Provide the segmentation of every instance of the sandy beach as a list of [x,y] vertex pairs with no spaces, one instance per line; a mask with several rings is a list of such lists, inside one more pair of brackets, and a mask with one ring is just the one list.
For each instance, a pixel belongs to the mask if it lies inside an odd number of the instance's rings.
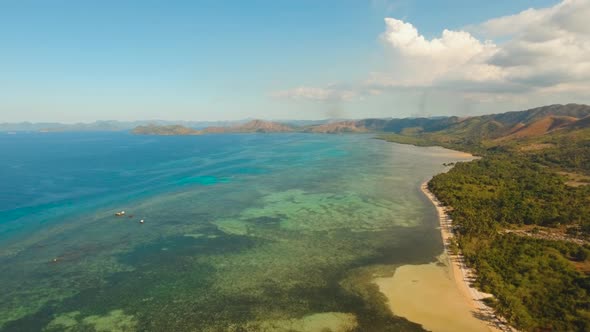
[[441,235],[443,240],[445,256],[448,264],[451,268],[451,273],[457,287],[464,297],[475,315],[485,322],[490,331],[512,331],[514,330],[503,322],[501,318],[497,317],[492,309],[483,302],[484,298],[492,297],[492,295],[480,291],[470,285],[475,277],[475,272],[471,269],[467,267],[461,254],[453,255],[449,247],[451,239],[453,238],[452,225],[452,221],[445,208],[441,203],[428,188],[428,182],[424,182],[421,186],[421,190],[435,206],[440,224]]
[[405,265],[396,269],[393,277],[379,278],[374,281],[389,300],[389,307],[395,315],[404,317],[411,321],[421,324],[426,330],[440,332],[473,331],[490,331],[485,322],[475,317],[472,308],[461,292],[457,289],[448,265],[444,264],[446,257],[443,253],[439,258],[439,262],[420,265]]
[[395,315],[401,316],[420,324],[426,329],[433,331],[515,331],[493,312],[482,300],[491,296],[478,290],[470,285],[475,273],[465,265],[462,255],[453,255],[450,250],[449,245],[453,236],[452,227],[452,222],[445,209],[436,197],[428,189],[426,181],[421,186],[422,191],[436,207],[441,233],[444,245],[444,253],[438,257],[438,262],[424,265],[407,265],[397,268],[393,276],[385,278],[377,278],[375,282],[383,294],[387,297],[390,308]]

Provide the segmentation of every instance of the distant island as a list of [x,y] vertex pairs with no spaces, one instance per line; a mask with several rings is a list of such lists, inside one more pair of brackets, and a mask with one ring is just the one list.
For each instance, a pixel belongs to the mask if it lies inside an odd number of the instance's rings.
[[468,145],[473,153],[481,139],[491,139],[495,142],[510,142],[511,140],[539,135],[560,130],[586,129],[590,124],[590,106],[574,104],[567,105],[553,105],[522,111],[499,114],[468,117],[407,118],[399,119],[372,119],[333,121],[305,124],[284,123],[271,121],[257,120],[223,126],[208,126],[200,129],[184,125],[156,124],[139,125],[130,131],[135,134],[152,135],[187,135],[225,133],[273,133],[292,132],[333,134],[348,133],[385,133],[399,136],[388,136],[388,139],[410,144],[421,145],[442,145],[446,147],[464,149]]
[[149,125],[135,127],[132,132],[139,135],[161,135],[165,136],[180,135],[200,135],[202,132],[198,130],[183,126],[179,125],[162,125],[160,126],[151,124]]
[[295,131],[294,127],[286,124],[282,124],[277,122],[266,121],[260,120],[251,120],[251,121],[241,124],[225,127],[217,126],[204,128],[201,132],[205,134],[216,133],[272,133],[291,132]]
[[[98,121],[87,123],[71,123],[71,124],[52,122],[48,122],[34,123],[30,122],[8,123],[0,123],[0,132],[122,132],[132,130],[137,127],[144,126],[181,126],[200,130],[206,128],[239,126],[252,120],[247,119],[245,120],[219,121],[179,121],[157,120],[125,121],[107,120],[109,121]],[[320,124],[327,122],[320,120],[292,120],[288,123],[297,126]]]
[[[152,135],[188,135],[222,133],[270,133],[293,132],[337,134],[346,133],[383,133],[400,135],[397,139],[410,144],[422,145],[434,143],[443,144],[447,147],[459,147],[464,141],[477,138],[476,132],[485,137],[498,139],[504,135],[507,139],[528,136],[532,134],[565,129],[568,125],[571,129],[587,127],[590,120],[584,118],[588,113],[588,105],[570,104],[566,105],[551,105],[528,110],[500,114],[465,117],[449,116],[383,119],[378,117],[358,120],[299,120],[279,121],[251,120],[229,121],[165,121],[161,120],[149,121],[98,121],[90,123],[63,124],[59,123],[0,123],[0,132],[54,132],[129,131],[135,134]],[[534,120],[540,120],[546,117],[550,117],[536,124]]]
[[142,135],[187,135],[210,134],[233,133],[278,133],[295,132],[318,133],[354,133],[369,132],[369,129],[364,126],[358,121],[342,121],[310,125],[299,126],[290,124],[260,120],[252,120],[246,123],[229,126],[213,126],[204,128],[199,130],[184,126],[178,125],[144,125],[133,128],[132,133]]
[[132,134],[145,135],[195,135],[221,133],[268,133],[291,132],[295,130],[291,127],[280,123],[258,120],[253,120],[243,124],[224,127],[222,126],[215,126],[209,127],[199,130],[179,125],[152,125],[138,126],[132,130]]

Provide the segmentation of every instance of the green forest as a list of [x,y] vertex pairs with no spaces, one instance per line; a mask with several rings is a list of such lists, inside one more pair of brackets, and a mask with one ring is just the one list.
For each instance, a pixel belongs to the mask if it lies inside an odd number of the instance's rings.
[[580,224],[583,232],[590,233],[590,186],[567,187],[561,177],[538,165],[522,159],[495,156],[467,163],[460,163],[448,172],[435,176],[429,184],[429,188],[444,204],[452,207],[451,215],[459,245],[468,264],[476,269],[478,274],[477,286],[484,291],[494,294],[495,299],[492,304],[499,313],[520,329],[530,331],[590,331],[590,277],[577,269],[575,264],[587,262],[590,255],[590,248],[563,241],[542,240],[501,233],[502,229],[524,224],[555,227],[564,225],[576,229]]
[[[472,153],[480,157],[472,162],[458,163],[446,173],[435,176],[429,183],[429,188],[450,211],[456,240],[452,247],[461,249],[468,265],[477,270],[476,287],[495,296],[488,303],[515,327],[524,331],[590,331],[590,187],[590,118],[584,113],[578,116],[579,108],[565,107],[551,109],[546,108],[472,118],[432,131],[421,128],[383,134],[378,138],[397,143],[430,146],[436,145]],[[581,118],[555,130],[547,129],[539,130],[540,124],[552,124],[561,115],[577,116]],[[551,238],[527,236],[514,230],[526,230],[528,235],[541,231],[545,234],[558,235]],[[572,243],[573,239],[585,239],[584,244]]]

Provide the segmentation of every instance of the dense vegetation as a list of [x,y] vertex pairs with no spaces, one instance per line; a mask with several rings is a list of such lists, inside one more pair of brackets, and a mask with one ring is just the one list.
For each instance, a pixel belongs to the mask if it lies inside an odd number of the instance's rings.
[[[590,239],[590,186],[582,182],[572,186],[565,174],[576,174],[582,177],[590,176],[590,118],[575,119],[571,116],[587,116],[583,108],[567,109],[567,118],[554,107],[537,111],[476,118],[443,130],[428,132],[414,131],[381,136],[387,140],[418,145],[440,145],[478,154],[483,158],[467,163],[459,163],[447,173],[435,176],[429,183],[429,188],[444,204],[450,206],[458,245],[468,264],[478,270],[477,287],[496,296],[489,303],[516,327],[526,331],[590,331],[590,247],[560,240],[538,239],[509,232],[516,229],[542,230],[569,237],[574,236]],[[528,121],[517,125],[524,130],[505,129],[502,125],[514,120]]]
[[588,174],[590,173],[590,129],[584,129],[566,133],[557,133],[534,140],[540,144],[546,144],[547,148],[534,151],[527,151],[527,155],[531,157],[532,161],[551,167],[561,168],[567,170],[579,171]]
[[480,288],[495,295],[496,300],[493,304],[499,312],[516,326],[524,330],[585,331],[590,330],[590,277],[575,269],[574,262],[584,262],[589,258],[590,248],[570,243],[526,238],[500,232],[503,227],[509,228],[515,224],[531,224],[545,226],[556,226],[562,224],[583,224],[586,232],[590,229],[590,187],[586,186],[574,188],[566,186],[561,178],[542,167],[523,159],[493,156],[468,163],[460,163],[448,173],[438,175],[429,183],[429,187],[442,202],[453,207],[451,214],[454,221],[459,245],[468,263],[478,271],[478,284]]
[[586,234],[590,235],[590,186],[570,187],[565,184],[563,178],[540,165],[518,156],[489,156],[469,163],[459,163],[449,172],[435,177],[430,184],[438,198],[454,208],[453,214],[461,221],[459,232],[466,234],[478,234],[487,235],[497,231],[497,227],[505,226],[509,224],[551,226],[569,225],[583,228]]
[[590,311],[589,304],[590,278],[574,269],[570,260],[579,258],[580,247],[569,243],[525,238],[514,235],[505,235],[496,237],[482,252],[476,252],[474,246],[468,244],[469,240],[462,241],[464,250],[471,264],[477,268],[479,274],[478,287],[495,295],[495,299],[492,304],[500,315],[507,318],[511,323],[523,330],[590,331]]

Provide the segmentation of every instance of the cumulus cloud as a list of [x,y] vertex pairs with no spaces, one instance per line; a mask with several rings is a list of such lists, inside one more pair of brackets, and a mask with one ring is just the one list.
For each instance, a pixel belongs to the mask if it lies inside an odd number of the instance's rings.
[[441,37],[428,40],[423,36],[419,34],[417,29],[411,24],[392,18],[385,18],[386,30],[382,37],[385,41],[405,55],[409,56],[428,57],[435,57],[447,62],[454,61],[465,62],[476,56],[485,52],[486,48],[493,50],[495,45],[488,43],[482,43],[467,32],[463,31],[456,31],[444,30]]
[[[388,86],[426,86],[450,89],[496,93],[517,93],[542,89],[546,90],[576,83],[586,85],[590,80],[590,26],[585,22],[590,16],[590,0],[566,0],[550,8],[525,10],[519,14],[493,19],[476,26],[467,27],[466,31],[444,30],[439,38],[427,39],[410,23],[391,18],[385,19],[386,29],[381,38],[392,53],[393,69],[391,73],[375,73],[368,79],[369,84]],[[487,38],[503,38],[503,43],[496,43],[488,39],[484,40],[476,38],[471,32]]]
[[[388,69],[370,73],[365,81],[357,83],[355,88],[319,88],[305,87],[279,92],[279,96],[295,99],[352,101],[370,95],[369,91],[378,92],[411,88],[437,89],[470,97],[477,96],[484,100],[505,99],[499,95],[512,95],[516,99],[543,93],[568,94],[587,94],[590,88],[590,0],[565,0],[552,7],[537,9],[528,9],[514,15],[496,18],[459,30],[443,30],[439,37],[430,39],[421,34],[418,29],[410,23],[394,18],[385,18],[385,31],[379,36],[385,48]],[[484,94],[495,97],[483,98]]]
[[557,36],[564,31],[568,31],[581,34],[590,33],[590,26],[586,23],[590,14],[590,5],[587,0],[565,0],[552,7],[537,9],[530,8],[517,14],[492,19],[478,25],[466,27],[467,29],[475,33],[486,35],[490,37],[499,37],[506,36],[523,35],[533,39],[539,38],[542,40]]
[[567,84],[588,84],[590,80],[590,26],[586,22],[590,16],[590,2],[586,0],[566,0],[550,8],[537,10],[530,9],[515,15],[495,19],[485,22],[475,29],[488,36],[501,36],[510,33],[509,39],[494,56],[490,58],[489,63],[505,71],[507,80],[514,82],[519,82],[535,88],[549,89]]
[[494,80],[501,79],[502,73],[486,62],[498,51],[498,47],[490,41],[480,41],[467,32],[459,31],[444,30],[440,38],[427,39],[410,23],[392,18],[385,18],[386,30],[381,37],[391,53],[392,73],[374,73],[368,83],[381,84],[388,86],[429,86],[436,85],[439,80],[459,80],[471,78],[478,80]]

